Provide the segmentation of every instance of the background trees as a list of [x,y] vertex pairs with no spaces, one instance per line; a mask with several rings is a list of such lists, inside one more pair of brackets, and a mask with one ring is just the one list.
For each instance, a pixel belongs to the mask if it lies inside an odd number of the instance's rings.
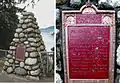
[[[18,21],[18,17],[16,13],[24,11],[27,6],[32,5],[33,8],[34,6],[37,2],[38,1],[40,0],[0,0],[0,49],[8,49],[9,45],[9,44],[11,41],[13,37],[13,35],[15,31],[15,30],[17,27]],[[26,5],[22,8],[18,7],[19,4],[23,4],[27,2],[28,1],[30,2],[26,4],[28,5]]]

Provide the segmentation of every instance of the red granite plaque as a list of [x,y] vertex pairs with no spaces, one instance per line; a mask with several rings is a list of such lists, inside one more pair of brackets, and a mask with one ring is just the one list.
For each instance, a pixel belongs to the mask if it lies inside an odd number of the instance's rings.
[[87,3],[81,7],[80,10],[63,10],[62,13],[62,33],[63,51],[63,55],[64,71],[65,83],[114,83],[114,71],[115,63],[114,65],[115,59],[115,15],[115,11],[103,10],[98,10],[97,7],[90,3]]
[[16,49],[16,60],[23,61],[24,61],[25,55],[25,47],[22,45],[18,45]]
[[109,71],[109,59],[110,53],[109,55],[110,47],[110,27],[106,26],[69,26],[68,29],[68,49],[69,71],[69,75],[70,79],[108,79]]

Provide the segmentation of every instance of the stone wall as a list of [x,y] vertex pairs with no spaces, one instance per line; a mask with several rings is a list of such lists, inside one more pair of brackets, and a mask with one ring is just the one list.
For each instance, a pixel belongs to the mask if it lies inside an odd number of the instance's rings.
[[[39,27],[38,28],[38,23],[36,22],[36,18],[35,18],[33,13],[29,12],[24,12],[23,11],[22,16],[19,22],[18,27],[15,32],[14,37],[10,45],[9,50],[7,55],[6,60],[4,64],[4,71],[5,71],[10,74],[13,73],[18,75],[22,75],[27,77],[29,78],[36,79],[40,80],[38,79],[43,75],[45,75],[46,65],[46,53],[45,53],[41,55],[40,51],[46,51],[45,48],[44,42],[43,42]],[[25,50],[25,54],[24,52],[17,55],[17,49],[19,46],[24,47],[20,49]],[[23,60],[22,60],[16,57],[23,57]]]

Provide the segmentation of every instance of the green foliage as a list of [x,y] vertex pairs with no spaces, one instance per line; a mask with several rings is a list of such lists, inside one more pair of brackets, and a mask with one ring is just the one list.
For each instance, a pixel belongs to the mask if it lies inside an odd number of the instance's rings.
[[14,33],[16,28],[17,28],[18,20],[18,15],[17,17],[16,13],[24,11],[25,7],[23,9],[16,6],[16,5],[24,3],[28,1],[30,1],[29,5],[30,4],[35,5],[35,1],[37,0],[30,0],[32,1],[28,0],[16,0],[18,1],[14,0],[0,0],[0,49],[8,49],[9,46],[11,41],[13,38]]

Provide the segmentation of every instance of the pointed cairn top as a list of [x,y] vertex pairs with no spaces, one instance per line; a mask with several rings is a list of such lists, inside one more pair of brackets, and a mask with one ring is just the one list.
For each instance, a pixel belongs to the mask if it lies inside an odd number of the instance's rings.
[[86,2],[86,6],[91,6],[93,4],[89,1],[91,0],[89,0]]
[[90,3],[90,0],[88,0],[87,3]]

